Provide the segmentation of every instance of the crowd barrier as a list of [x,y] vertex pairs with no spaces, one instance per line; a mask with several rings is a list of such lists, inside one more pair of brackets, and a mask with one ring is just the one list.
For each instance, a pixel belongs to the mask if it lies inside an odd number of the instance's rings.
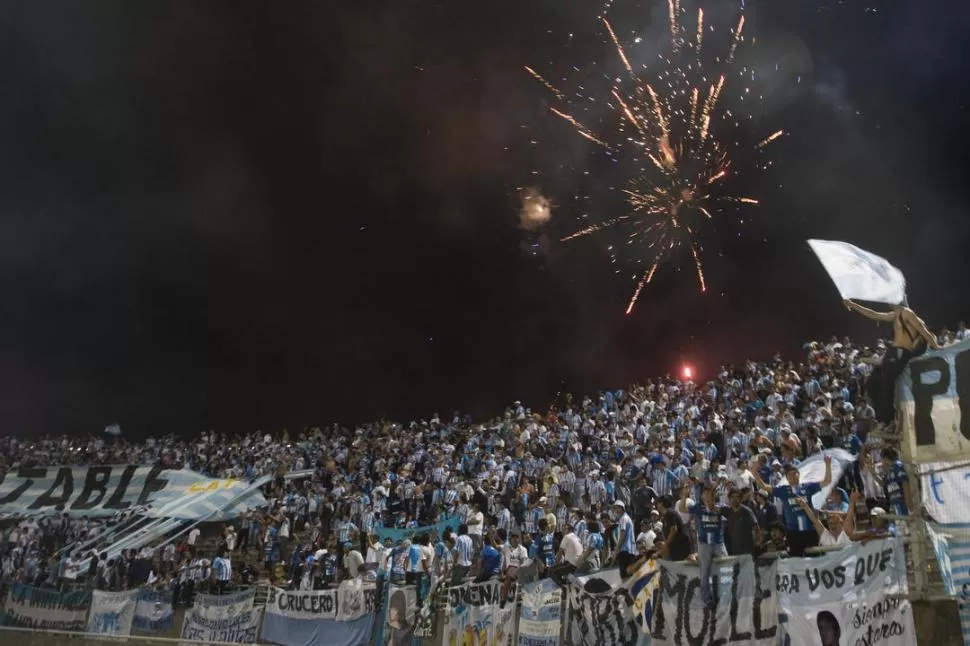
[[703,603],[699,569],[695,564],[651,561],[622,583],[615,570],[573,579],[563,587],[551,579],[522,583],[505,605],[500,581],[435,586],[420,609],[414,585],[344,583],[338,589],[323,591],[289,591],[273,587],[260,596],[253,588],[224,595],[198,594],[192,608],[174,612],[167,591],[135,590],[120,592],[80,591],[63,592],[12,584],[4,597],[0,625],[22,646],[61,646],[61,642],[81,636],[89,643],[120,640],[151,643],[166,639],[203,644],[278,644],[282,646],[358,646],[363,644],[425,646],[627,646],[715,644],[722,646],[738,643],[771,646],[829,643],[915,646],[915,628],[906,590],[905,559],[901,542],[893,539],[854,545],[815,557],[762,560],[740,557],[719,560],[712,566],[712,604]]

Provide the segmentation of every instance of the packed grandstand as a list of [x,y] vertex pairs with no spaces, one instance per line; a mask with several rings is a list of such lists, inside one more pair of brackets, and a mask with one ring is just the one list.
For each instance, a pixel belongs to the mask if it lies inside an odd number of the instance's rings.
[[[896,535],[896,521],[909,513],[909,482],[892,424],[878,419],[866,393],[866,382],[887,347],[882,341],[868,348],[836,338],[808,344],[801,360],[772,359],[725,366],[705,384],[669,377],[580,398],[569,395],[543,411],[516,402],[483,424],[458,413],[400,424],[383,421],[357,426],[308,429],[298,435],[256,433],[240,436],[206,432],[190,440],[174,436],[131,442],[118,435],[0,440],[1,508],[0,570],[4,587],[21,584],[62,591],[88,589],[111,592],[150,588],[176,606],[192,607],[197,594],[224,594],[262,582],[281,590],[329,590],[348,580],[414,586],[419,608],[438,587],[497,581],[503,607],[515,582],[548,578],[558,584],[615,567],[624,581],[651,559],[699,563],[703,604],[711,605],[710,565],[717,556],[809,557]],[[17,513],[12,478],[58,466],[62,471],[101,465],[145,465],[154,473],[183,469],[216,481],[242,481],[245,492],[195,518],[120,503],[111,515],[80,513],[65,502],[75,489],[58,504],[36,502]],[[969,337],[962,323],[956,333],[944,332],[939,339],[944,347]],[[125,486],[141,472],[133,468],[121,475]]]

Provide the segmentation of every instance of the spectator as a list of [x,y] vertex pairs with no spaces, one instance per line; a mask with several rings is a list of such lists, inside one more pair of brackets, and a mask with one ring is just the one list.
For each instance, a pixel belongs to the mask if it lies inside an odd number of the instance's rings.
[[[557,556],[557,560],[563,567],[563,572],[570,573],[580,569],[582,565],[590,563],[590,557],[594,556],[593,564],[598,570],[598,556],[600,547],[596,547],[592,543],[585,549],[577,536],[573,528],[567,528],[561,542]],[[599,537],[600,545],[603,539]],[[591,532],[590,536],[595,536]]]
[[214,560],[212,566],[213,574],[216,584],[216,593],[221,595],[226,593],[231,584],[232,576],[232,569],[231,560],[228,556],[228,552],[223,549]]
[[475,581],[482,582],[498,577],[501,570],[502,557],[498,549],[494,547],[491,537],[483,536],[483,544],[480,573]]
[[797,498],[803,498],[810,503],[812,497],[831,482],[831,457],[826,455],[824,459],[825,465],[825,472],[821,482],[800,483],[800,474],[795,466],[788,466],[784,472],[788,483],[771,487],[758,478],[758,484],[766,491],[782,501],[788,548],[792,556],[804,556],[806,548],[818,545],[818,534],[797,502]]
[[716,503],[713,490],[709,483],[701,486],[700,503],[691,507],[691,512],[697,532],[698,561],[700,566],[700,590],[702,599],[707,606],[713,606],[715,599],[711,590],[711,571],[714,559],[727,555],[724,544],[724,524],[721,511]]
[[466,525],[460,525],[458,531],[458,536],[455,542],[455,564],[452,571],[452,587],[461,584],[468,576],[473,562],[474,554],[474,549],[472,540],[468,535],[468,530]]
[[635,540],[635,529],[632,520],[625,510],[625,504],[621,501],[614,501],[613,506],[613,512],[619,533],[616,542],[616,562],[620,570],[621,578],[626,579],[633,573],[629,568],[637,559],[637,552]]
[[653,525],[659,517],[659,512],[652,510],[649,518],[646,518],[641,521],[641,530],[637,537],[637,544],[643,544],[649,550],[653,550],[658,536],[653,528]]
[[764,545],[762,551],[767,554],[782,555],[787,555],[788,549],[785,525],[782,521],[776,521],[770,526],[768,539]]
[[[356,550],[351,542],[348,541],[343,544],[343,567],[349,579],[357,579],[361,574],[364,563],[364,559],[358,550]],[[422,563],[428,564],[427,558],[422,558]],[[427,540],[426,535],[423,539]]]
[[662,495],[658,500],[658,507],[663,517],[664,535],[663,543],[658,551],[658,557],[674,561],[684,561],[690,556],[691,550],[690,541],[686,532],[686,526],[678,513],[673,510],[670,498]]
[[742,491],[738,489],[732,489],[729,494],[729,507],[722,509],[721,513],[725,520],[725,546],[728,554],[732,556],[746,555],[754,555],[759,545],[763,542],[762,529],[754,512],[749,506],[742,504]]
[[501,594],[501,599],[503,604],[507,601],[509,592],[513,583],[517,580],[517,574],[519,569],[527,565],[529,561],[528,551],[520,542],[521,535],[517,532],[513,532],[509,537],[509,543],[503,556],[503,582]]

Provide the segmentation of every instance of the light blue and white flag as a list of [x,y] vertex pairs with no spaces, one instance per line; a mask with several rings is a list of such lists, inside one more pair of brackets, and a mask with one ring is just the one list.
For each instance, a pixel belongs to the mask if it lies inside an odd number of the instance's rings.
[[563,591],[552,579],[545,579],[523,585],[522,600],[518,629],[518,646],[559,646],[561,642],[561,631],[563,611]]
[[87,632],[97,634],[125,637],[129,636],[132,628],[138,591],[133,590],[118,592],[110,592],[95,590],[93,594]]
[[825,470],[825,464],[824,459],[827,454],[831,459],[831,482],[812,497],[812,504],[815,509],[822,509],[828,496],[837,485],[843,474],[857,458],[844,449],[836,448],[812,455],[798,465],[799,476],[802,483],[819,482],[824,478]]
[[135,629],[142,632],[163,633],[170,631],[174,623],[174,611],[172,605],[172,595],[171,591],[156,590],[147,588],[139,591],[136,604],[133,625]]
[[82,467],[69,466],[27,467],[8,472],[0,483],[0,514],[26,515],[30,514],[63,513],[76,517],[103,517],[136,511],[155,518],[174,518],[193,520],[223,521],[234,518],[250,507],[266,506],[266,502],[257,486],[269,480],[267,476],[252,484],[232,479],[213,479],[185,469],[178,470],[136,465],[105,465]]
[[656,600],[656,594],[660,588],[661,570],[657,561],[649,559],[631,578],[629,586],[630,594],[634,601],[634,611],[637,621],[641,626],[645,634],[650,634],[653,626],[654,605]]

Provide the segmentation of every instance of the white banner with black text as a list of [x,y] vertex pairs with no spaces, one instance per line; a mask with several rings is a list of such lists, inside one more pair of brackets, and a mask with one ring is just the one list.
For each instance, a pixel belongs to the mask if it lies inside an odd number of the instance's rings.
[[200,594],[196,595],[193,607],[186,609],[181,632],[181,639],[194,641],[251,644],[256,643],[260,611],[254,607],[255,591],[248,591],[230,595],[216,595]]
[[970,341],[964,341],[938,350],[932,350],[910,361],[897,381],[896,398],[904,458],[916,463],[970,461]]
[[749,555],[715,563],[710,573],[714,604],[704,604],[700,590],[700,567],[691,563],[676,563],[661,561],[661,576],[659,590],[659,603],[654,613],[652,636],[654,643],[679,646],[745,644],[756,646],[778,646],[778,604],[774,590],[776,566],[773,561],[759,566]]
[[358,581],[345,581],[337,589],[316,591],[310,590],[289,591],[271,587],[264,614],[261,635],[263,640],[287,646],[304,646],[308,644],[326,643],[335,646],[351,646],[369,641],[376,612],[377,592],[374,584],[362,584]]
[[879,644],[883,646],[915,646],[915,628],[910,602],[890,595],[905,591],[905,566],[897,553],[898,543],[894,540],[888,539],[853,545],[817,558],[792,558],[779,561],[777,588],[780,610],[782,614],[782,646],[833,646],[837,644]]

